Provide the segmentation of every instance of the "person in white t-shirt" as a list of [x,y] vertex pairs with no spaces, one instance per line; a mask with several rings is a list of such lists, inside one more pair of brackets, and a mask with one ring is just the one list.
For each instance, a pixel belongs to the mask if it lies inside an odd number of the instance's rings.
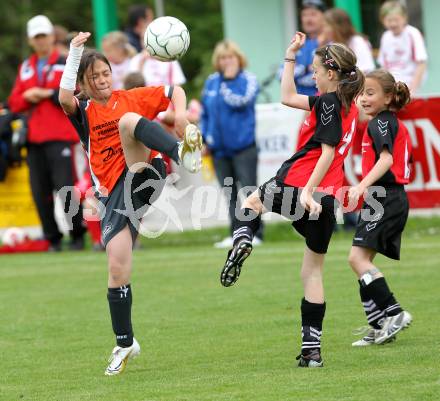
[[186,79],[178,61],[164,62],[157,60],[151,57],[145,49],[141,52],[134,56],[130,61],[129,68],[130,72],[141,72],[143,75],[147,86],[170,85],[181,85],[185,83]]
[[125,76],[130,72],[129,68],[131,59],[137,52],[135,48],[129,44],[128,38],[126,34],[120,31],[113,31],[106,34],[102,39],[101,45],[103,53],[110,63],[112,71],[113,83],[113,89],[118,90],[123,89],[124,85],[123,84]]
[[345,44],[355,53],[357,60],[357,66],[362,72],[366,73],[375,69],[375,65],[371,45],[367,38],[357,33],[347,12],[339,8],[334,8],[327,10],[324,14],[324,35],[327,42],[336,42]]
[[412,94],[417,92],[425,76],[427,64],[427,53],[423,37],[420,31],[416,28],[408,24],[408,17],[406,7],[398,1],[387,1],[382,6],[380,10],[380,19],[382,23],[387,30],[382,34],[378,59],[379,64],[393,75],[396,81],[401,81],[407,84]]

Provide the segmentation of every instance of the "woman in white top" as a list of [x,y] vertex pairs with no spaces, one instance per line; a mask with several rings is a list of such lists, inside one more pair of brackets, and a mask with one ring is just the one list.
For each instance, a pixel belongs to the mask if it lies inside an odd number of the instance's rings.
[[423,37],[418,29],[408,24],[408,16],[405,6],[398,1],[387,1],[382,6],[380,10],[380,20],[387,30],[382,34],[378,59],[379,64],[393,75],[396,81],[401,81],[407,84],[412,94],[417,92],[425,76],[427,64],[427,53]]
[[345,44],[354,52],[357,58],[357,66],[362,72],[366,73],[375,69],[375,65],[371,45],[365,37],[357,33],[353,25],[350,17],[343,9],[337,8],[333,8],[326,11],[324,15],[325,17],[324,34],[328,42],[336,42]]

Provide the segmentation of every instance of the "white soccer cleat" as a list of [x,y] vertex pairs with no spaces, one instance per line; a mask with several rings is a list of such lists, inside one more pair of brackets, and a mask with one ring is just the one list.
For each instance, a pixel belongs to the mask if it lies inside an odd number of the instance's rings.
[[178,152],[180,161],[180,164],[184,166],[189,172],[194,173],[200,171],[202,163],[202,157],[201,153],[202,147],[203,142],[201,133],[197,126],[193,124],[188,124],[185,129],[184,140],[180,143]]
[[406,311],[399,312],[399,314],[385,318],[383,323],[382,328],[375,338],[375,344],[383,344],[388,341],[397,334],[397,333],[406,328],[410,325],[412,321],[412,317],[410,313]]
[[109,364],[105,371],[105,375],[111,376],[120,374],[124,371],[128,360],[134,358],[140,354],[140,346],[134,337],[133,340],[133,344],[129,347],[124,347],[116,346],[113,350],[111,355],[109,359]]
[[[353,331],[354,336],[355,335],[364,335],[362,338],[352,343],[353,348],[354,347],[361,347],[374,345],[376,337],[378,336],[381,330],[379,329],[374,329],[373,327],[369,326],[365,326]],[[387,342],[391,342],[395,340],[395,336],[393,336],[389,338]]]

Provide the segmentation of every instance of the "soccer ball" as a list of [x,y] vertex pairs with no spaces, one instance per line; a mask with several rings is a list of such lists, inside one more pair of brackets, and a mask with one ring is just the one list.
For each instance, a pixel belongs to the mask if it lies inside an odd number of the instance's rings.
[[11,247],[15,246],[24,242],[26,238],[26,234],[24,230],[20,228],[16,227],[9,227],[3,234],[1,238],[3,246],[4,245],[6,245]]
[[163,17],[160,17],[152,21],[148,26],[144,36],[144,44],[148,52],[152,57],[161,61],[172,61],[180,58],[187,52],[190,42],[190,37],[189,32],[185,24],[178,19],[170,16]]

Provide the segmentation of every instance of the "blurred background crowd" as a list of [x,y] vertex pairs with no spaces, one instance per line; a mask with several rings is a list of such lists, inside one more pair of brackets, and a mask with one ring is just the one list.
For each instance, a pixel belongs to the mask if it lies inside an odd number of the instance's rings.
[[[278,8],[287,2],[256,1],[231,2],[226,0],[133,2],[129,0],[81,2],[70,0],[54,3],[43,0],[6,2],[0,21],[2,35],[0,95],[0,180],[5,181],[9,171],[26,159],[29,172],[30,191],[42,230],[43,250],[60,251],[63,247],[63,233],[55,219],[54,194],[66,185],[76,185],[82,195],[83,202],[93,203],[93,196],[85,195],[91,183],[87,168],[75,149],[78,140],[70,123],[63,114],[57,100],[57,90],[70,41],[78,31],[91,31],[96,45],[111,62],[114,90],[152,85],[183,85],[189,98],[188,119],[200,125],[205,141],[206,151],[219,185],[232,191],[228,207],[231,220],[239,203],[238,191],[241,186],[253,187],[257,186],[258,143],[256,136],[256,103],[279,102],[279,80],[282,70],[283,51],[295,29],[307,34],[306,44],[297,57],[294,79],[299,93],[310,95],[316,94],[311,65],[316,48],[331,42],[343,42],[357,55],[359,69],[366,73],[382,66],[408,85],[413,96],[420,94],[427,79],[429,58],[422,26],[423,1],[357,1],[292,0],[285,17],[283,34],[277,42],[268,42],[270,26],[258,25],[267,7]],[[158,15],[175,15],[188,26],[191,37],[190,51],[179,61],[161,62],[149,56],[143,45],[143,37],[148,24]],[[93,249],[101,250],[99,222],[83,219],[81,205],[77,217],[72,221],[68,246],[71,250],[84,250],[86,230],[90,233]],[[355,171],[360,172],[360,133],[352,146]],[[171,109],[160,116],[160,123],[173,133],[173,115]],[[355,217],[347,213],[345,220],[346,229],[355,225]],[[214,245],[220,247],[230,247],[232,239],[228,237]],[[366,117],[361,114],[359,132],[365,128]],[[265,239],[262,229],[254,241],[260,243]],[[6,195],[9,187],[0,188],[0,198]],[[248,20],[243,21],[243,7],[248,9]],[[62,207],[68,208],[70,199],[62,199]],[[253,41],[251,31],[261,32]],[[256,53],[263,62],[256,61]],[[249,31],[246,37],[246,27],[249,23]]]

